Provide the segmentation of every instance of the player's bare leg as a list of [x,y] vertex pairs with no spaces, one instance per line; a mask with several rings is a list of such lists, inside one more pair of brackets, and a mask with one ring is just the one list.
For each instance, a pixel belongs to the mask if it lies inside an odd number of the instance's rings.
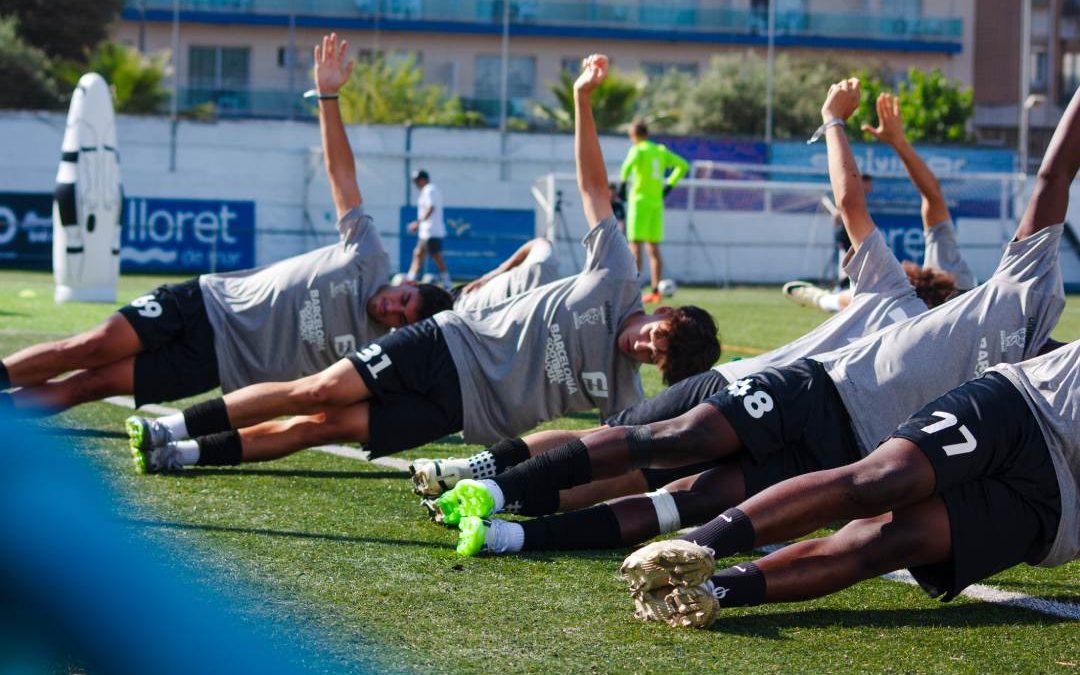
[[366,400],[371,394],[352,362],[347,359],[342,359],[319,373],[290,382],[255,384],[227,394],[223,398],[231,425],[236,429],[247,427],[285,415],[309,415]]
[[285,420],[275,420],[239,430],[242,449],[243,462],[269,461],[283,457],[303,449],[336,442],[364,442],[368,440],[369,428],[369,405],[365,402],[332,409],[313,415],[293,417]]
[[141,341],[129,322],[121,314],[113,314],[99,325],[87,331],[65,339],[33,345],[4,358],[3,364],[7,371],[11,386],[29,386],[43,383],[59,375],[73,370],[98,368],[135,355],[143,349]]
[[33,386],[22,387],[10,393],[15,410],[25,413],[48,415],[54,414],[80,404],[103,399],[110,396],[134,393],[134,357],[128,357],[101,367],[80,371],[68,377]]
[[649,241],[646,245],[650,260],[650,265],[651,285],[652,289],[657,289],[662,276],[662,272],[663,264],[661,255],[659,242],[653,242]]
[[765,602],[796,602],[824,596],[888,572],[945,561],[951,554],[951,534],[947,511],[941,498],[933,497],[896,511],[865,519],[854,520],[831,536],[798,542],[766,556],[755,563],[765,577],[766,585]]
[[642,267],[642,248],[643,242],[639,241],[629,241],[629,246],[636,263],[638,273],[640,274]]

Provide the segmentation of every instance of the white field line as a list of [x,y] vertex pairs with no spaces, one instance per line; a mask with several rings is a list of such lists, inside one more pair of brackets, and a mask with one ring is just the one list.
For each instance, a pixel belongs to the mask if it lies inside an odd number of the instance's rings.
[[[340,445],[326,445],[312,448],[317,451],[357,460],[366,461],[400,471],[407,471],[410,462],[399,458],[383,457],[371,459],[368,452],[356,448]],[[180,411],[173,408],[151,404],[142,406],[141,411],[160,416],[174,414]],[[130,409],[135,409],[135,404],[132,397],[124,396],[117,396],[104,399],[108,403]]]
[[[1017,607],[1070,620],[1080,620],[1080,605],[1038,598],[1021,593],[1006,591],[983,585],[971,585],[959,595],[990,603]],[[335,445],[327,445],[310,449],[343,457],[364,461],[406,472],[410,464],[407,460],[389,457],[370,459],[368,452],[347,446]],[[885,579],[913,585],[918,584],[908,571],[898,571],[882,575]],[[125,408],[136,409],[133,398],[125,396],[105,398],[106,402]],[[180,411],[165,406],[155,405],[146,405],[140,410],[157,415],[173,414]],[[771,553],[783,547],[782,545],[770,545],[757,549],[765,553]]]

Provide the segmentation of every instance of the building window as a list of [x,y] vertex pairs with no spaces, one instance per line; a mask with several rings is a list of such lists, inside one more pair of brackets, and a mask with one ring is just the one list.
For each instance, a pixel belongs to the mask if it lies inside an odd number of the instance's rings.
[[189,86],[196,89],[237,90],[247,89],[249,77],[250,47],[191,46],[189,52],[189,63],[188,72]]
[[1048,65],[1046,48],[1040,47],[1034,47],[1032,50],[1030,64],[1030,89],[1034,92],[1045,93],[1048,85],[1048,76],[1047,67]]
[[582,58],[578,57],[566,57],[561,59],[560,66],[561,71],[565,72],[573,76],[577,76],[581,71],[581,66]]
[[692,63],[658,62],[642,61],[641,66],[642,70],[648,79],[653,80],[660,78],[669,71],[673,71],[694,77],[698,75],[698,64]]
[[1065,52],[1062,57],[1062,69],[1061,76],[1062,80],[1061,95],[1061,105],[1067,105],[1072,95],[1080,85],[1080,52]]
[[[477,55],[475,63],[475,97],[479,99],[499,99],[501,95],[501,57],[497,55]],[[531,56],[510,56],[508,64],[508,97],[513,98],[529,97],[534,94],[536,65],[535,58]]]

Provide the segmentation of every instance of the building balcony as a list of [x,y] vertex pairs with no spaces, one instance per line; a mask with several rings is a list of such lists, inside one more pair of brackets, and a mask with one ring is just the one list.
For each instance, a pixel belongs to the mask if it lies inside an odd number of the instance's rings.
[[[665,3],[606,0],[555,2],[545,0],[510,0],[509,10],[512,35],[638,40],[666,40],[729,44],[762,44],[766,41],[767,13],[764,9],[727,9],[705,1],[685,0]],[[481,34],[500,33],[505,0],[179,0],[180,21],[222,24],[287,25],[291,22],[304,27]],[[780,10],[776,23],[777,45],[799,47],[886,49],[905,51],[959,52],[962,47],[963,20],[953,17],[799,11]],[[173,12],[173,0],[128,0],[122,18],[132,21],[171,21]]]

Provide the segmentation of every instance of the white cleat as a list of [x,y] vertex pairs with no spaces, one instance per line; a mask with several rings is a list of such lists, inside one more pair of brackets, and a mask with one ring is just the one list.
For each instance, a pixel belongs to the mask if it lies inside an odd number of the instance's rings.
[[640,620],[662,622],[674,627],[705,628],[712,624],[718,616],[720,607],[719,602],[715,596],[712,581],[696,586],[663,586],[631,594],[635,605],[634,617]]
[[631,593],[635,594],[666,586],[698,586],[705,583],[715,570],[714,554],[710,549],[691,542],[679,539],[673,539],[648,544],[629,555],[620,567],[621,576],[628,582]]
[[416,494],[427,497],[436,497],[453,488],[460,480],[473,477],[473,472],[470,467],[467,459],[453,458],[444,459],[418,459],[413,461],[408,468],[413,485],[413,489]]
[[820,309],[820,301],[822,297],[829,295],[829,292],[805,281],[791,281],[784,284],[782,288],[783,295],[791,301],[803,306]]

